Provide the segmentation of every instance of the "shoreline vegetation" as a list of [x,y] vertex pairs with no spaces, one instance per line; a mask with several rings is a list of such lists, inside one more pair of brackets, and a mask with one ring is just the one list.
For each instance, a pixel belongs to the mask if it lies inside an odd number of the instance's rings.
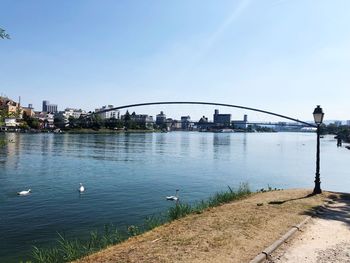
[[65,130],[64,133],[71,134],[105,134],[132,133],[144,133],[161,132],[161,130],[156,130],[142,129],[138,129],[120,130],[115,130],[102,128],[97,130],[91,129],[77,129]]
[[[228,190],[219,192],[210,197],[206,200],[202,200],[193,204],[177,202],[165,213],[151,216],[146,218],[143,224],[137,226],[133,225],[120,229],[112,225],[105,225],[103,232],[94,231],[90,232],[89,238],[85,239],[69,239],[65,237],[65,235],[58,233],[58,237],[55,246],[42,248],[34,246],[32,252],[32,260],[25,262],[49,263],[53,262],[57,263],[62,262],[68,262],[79,259],[102,250],[110,246],[121,243],[132,237],[140,235],[160,226],[174,221],[192,214],[201,214],[206,210],[215,207],[250,196],[252,193],[247,183],[243,183],[235,190],[228,186]],[[267,191],[272,190],[270,187]]]

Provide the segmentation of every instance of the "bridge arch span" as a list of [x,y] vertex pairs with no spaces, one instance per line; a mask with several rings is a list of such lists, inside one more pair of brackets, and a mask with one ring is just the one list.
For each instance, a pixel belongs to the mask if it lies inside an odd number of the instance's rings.
[[[198,105],[204,105],[221,106],[235,108],[243,109],[262,113],[275,116],[293,121],[303,124],[310,127],[314,127],[317,128],[317,126],[298,119],[287,116],[280,114],[264,110],[250,107],[236,105],[230,104],[211,102],[210,102],[188,101],[167,101],[163,102],[151,102],[132,104],[115,107],[98,112],[100,113],[128,108],[144,106],[157,105],[181,104]],[[91,113],[94,114],[96,113]]]

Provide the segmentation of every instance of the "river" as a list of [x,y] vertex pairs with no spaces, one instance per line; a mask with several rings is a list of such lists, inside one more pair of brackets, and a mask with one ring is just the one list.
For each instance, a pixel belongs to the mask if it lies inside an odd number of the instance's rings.
[[[315,172],[316,135],[312,133],[211,133],[189,132],[171,132],[166,133],[92,134],[19,134],[9,133],[0,135],[10,142],[4,147],[0,148],[0,262],[17,262],[21,259],[27,259],[33,245],[39,246],[51,244],[57,237],[57,232],[63,233],[68,237],[85,237],[89,231],[100,228],[109,223],[119,226],[138,224],[148,216],[164,211],[174,203],[165,200],[165,196],[175,194],[175,189],[180,189],[181,201],[190,202],[205,199],[217,191],[228,189],[227,186],[236,187],[243,182],[247,182],[252,190],[269,187],[286,188],[313,188]],[[349,192],[350,186],[347,167],[350,151],[343,147],[337,148],[333,136],[325,136],[321,141],[321,187],[328,190]],[[32,189],[32,194],[25,196],[17,196],[17,191]],[[80,195],[77,190],[81,182],[86,188],[86,192]]]

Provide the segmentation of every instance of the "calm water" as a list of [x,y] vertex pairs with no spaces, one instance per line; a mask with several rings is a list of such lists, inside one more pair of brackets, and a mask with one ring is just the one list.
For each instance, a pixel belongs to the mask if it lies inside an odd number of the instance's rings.
[[[30,251],[32,245],[40,246],[52,242],[57,236],[57,232],[65,233],[69,237],[83,237],[91,230],[100,228],[107,222],[119,226],[141,223],[146,216],[165,211],[172,203],[166,201],[164,197],[175,193],[175,189],[179,189],[182,200],[190,202],[205,198],[217,191],[225,189],[227,185],[238,186],[240,182],[248,182],[252,189],[266,188],[268,184],[273,187],[282,188],[313,187],[315,167],[315,134],[299,133],[279,133],[249,134],[237,133],[227,134],[187,132],[174,132],[170,133],[146,133],[103,135],[6,134],[0,135],[14,141],[0,150],[0,262],[17,262]],[[332,190],[350,192],[350,183],[346,167],[348,163],[350,151],[343,148],[337,148],[335,140],[330,136],[321,140],[321,175],[322,187]],[[34,191],[30,196],[18,197],[15,192],[30,188]],[[77,191],[80,181],[86,186],[86,192],[80,196]]]

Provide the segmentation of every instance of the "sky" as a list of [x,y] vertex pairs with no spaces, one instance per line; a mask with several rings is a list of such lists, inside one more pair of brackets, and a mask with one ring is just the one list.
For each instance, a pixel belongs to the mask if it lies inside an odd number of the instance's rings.
[[[266,110],[304,120],[312,120],[312,112],[316,105],[321,105],[325,113],[325,119],[350,120],[350,0],[219,0],[179,0],[175,1],[153,0],[8,0],[0,0],[0,26],[11,36],[11,40],[0,40],[0,93],[16,100],[21,96],[22,105],[33,104],[36,110],[41,110],[42,99],[58,105],[60,110],[68,107],[81,108],[89,111],[107,104],[118,106],[137,103],[160,101],[203,101],[233,104]],[[211,119],[215,106],[169,106],[165,105],[128,109],[137,113],[146,113],[154,115],[162,109],[169,117],[178,118],[183,115],[190,115],[194,121],[204,115]],[[221,113],[231,113],[234,119],[240,119],[246,112],[251,120],[263,121],[275,119],[265,115],[229,108],[219,108]]]

